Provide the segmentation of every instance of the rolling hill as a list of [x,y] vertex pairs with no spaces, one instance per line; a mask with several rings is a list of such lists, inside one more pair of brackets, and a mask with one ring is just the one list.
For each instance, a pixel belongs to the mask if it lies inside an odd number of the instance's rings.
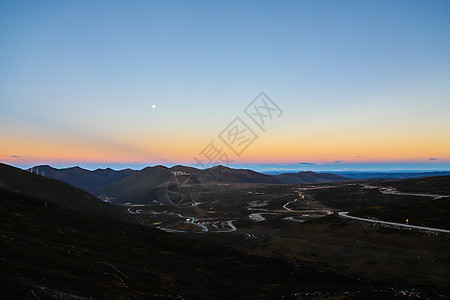
[[0,188],[13,192],[17,192],[44,200],[66,209],[72,210],[85,213],[103,215],[119,219],[130,220],[129,216],[124,213],[119,209],[109,204],[104,202],[87,192],[74,187],[64,182],[34,174],[5,164],[0,163]]
[[342,181],[353,180],[351,178],[337,175],[330,173],[317,173],[310,171],[304,171],[296,173],[284,173],[274,176],[283,182],[291,184],[308,183],[315,183],[334,182],[338,182]]
[[445,195],[450,195],[450,174],[445,176],[437,176],[418,178],[409,179],[392,181],[383,183],[381,185],[394,187],[399,190],[405,192],[421,192],[426,191],[432,193],[440,194]]
[[108,198],[117,203],[123,203],[127,202],[138,203],[143,203],[150,202],[156,199],[161,202],[164,193],[165,185],[172,177],[172,173],[169,168],[162,166],[157,166],[153,167],[147,167],[121,180],[119,180],[107,185],[95,193],[102,198]]

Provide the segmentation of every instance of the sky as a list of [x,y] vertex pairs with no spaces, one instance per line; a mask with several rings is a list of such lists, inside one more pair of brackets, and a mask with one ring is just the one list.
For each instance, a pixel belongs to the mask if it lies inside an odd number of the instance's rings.
[[110,1],[7,1],[0,1],[0,162],[24,168],[41,164],[64,167],[77,165],[93,169],[98,167],[135,168],[160,164],[168,166],[179,164],[207,167],[217,163],[260,170],[290,169],[297,170],[450,170],[450,1]]

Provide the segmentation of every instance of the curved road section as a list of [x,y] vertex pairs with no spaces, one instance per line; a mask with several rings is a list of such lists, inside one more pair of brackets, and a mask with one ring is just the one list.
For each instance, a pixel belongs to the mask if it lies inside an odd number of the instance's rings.
[[450,233],[450,230],[446,230],[442,229],[427,227],[410,225],[399,223],[390,222],[375,220],[357,217],[348,215],[349,212],[338,212],[339,216],[342,217],[361,221],[381,224],[393,226],[417,229],[425,231],[429,231],[445,233]]
[[381,193],[385,194],[400,195],[409,196],[426,197],[430,197],[434,199],[435,200],[448,197],[450,196],[448,195],[431,194],[425,193],[419,193],[405,192],[401,192],[396,189],[392,187],[386,187],[374,186],[366,184],[362,184],[363,187],[366,188],[370,189],[374,188],[378,189]]
[[237,230],[236,226],[233,224],[231,223],[236,220],[229,220],[225,222],[229,225],[231,229],[230,230],[214,231],[210,231],[213,233],[217,233],[232,232]]

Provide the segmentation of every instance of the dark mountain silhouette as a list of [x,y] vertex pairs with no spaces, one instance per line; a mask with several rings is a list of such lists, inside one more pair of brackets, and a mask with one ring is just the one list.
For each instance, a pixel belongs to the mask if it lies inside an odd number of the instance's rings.
[[156,166],[154,167],[147,167],[125,178],[112,183],[104,187],[95,193],[102,198],[111,198],[112,202],[119,203],[131,202],[136,203],[144,203],[152,201],[156,199],[160,201],[164,194],[164,189],[166,185],[171,179],[173,175],[169,168],[162,166]]
[[103,169],[99,169],[92,171],[81,168],[77,166],[68,168],[57,169],[47,165],[40,165],[28,169],[28,171],[47,177],[63,181],[73,186],[84,190],[93,193],[109,183],[122,179],[131,175],[137,171],[129,169],[126,169],[118,171],[112,170],[111,168]]
[[[288,173],[275,176],[263,174],[247,169],[234,169],[223,166],[217,166],[204,170],[179,165],[171,168],[162,166],[148,167],[135,173],[130,176],[107,185],[94,193],[101,198],[107,198],[116,203],[126,203],[126,202],[147,204],[158,203],[173,204],[170,200],[171,196],[184,193],[179,188],[198,185],[225,184],[252,184],[256,183],[267,184],[289,184],[333,182],[351,180],[348,178],[332,174],[322,173],[320,174],[312,172]],[[177,202],[183,200],[178,198]]]
[[17,192],[44,200],[57,205],[63,208],[80,212],[94,214],[104,215],[122,219],[129,220],[130,217],[117,208],[109,204],[104,202],[87,192],[72,186],[64,182],[38,175],[4,164],[0,163],[0,188],[10,191]]
[[[179,165],[169,168],[162,166],[148,167],[139,171],[128,169],[116,171],[109,168],[92,171],[77,167],[58,169],[45,165],[40,165],[27,170],[51,178],[63,181],[73,186],[87,191],[95,195],[107,198],[113,198],[118,202],[126,202],[131,198],[136,202],[152,200],[159,202],[166,198],[164,190],[167,186],[187,184],[236,183],[255,183],[278,184],[319,183],[349,180],[350,178],[328,173],[301,172],[297,173],[285,173],[274,176],[260,173],[247,169],[235,169],[223,166],[216,166],[205,170]],[[172,175],[177,171],[177,176]]]
[[211,168],[207,169],[208,173],[212,175],[215,181],[219,182],[230,183],[258,183],[277,184],[281,184],[286,183],[281,180],[273,176],[268,175],[259,173],[252,170],[246,169],[234,169],[222,166],[216,166]]
[[330,173],[317,173],[310,171],[305,172],[291,173],[284,173],[273,176],[286,183],[292,184],[307,183],[314,183],[335,182],[344,181],[353,179],[346,177],[337,175]]
[[200,169],[179,165],[170,168],[171,172],[178,172],[178,176],[182,176],[183,171],[189,178],[189,182],[194,183],[201,183],[205,184],[210,183],[256,183],[279,184],[283,184],[284,182],[272,176],[260,173],[247,169],[234,169],[220,165],[207,169]]
[[191,191],[181,190],[188,186],[197,185],[250,183],[277,184],[318,183],[350,180],[345,177],[327,173],[302,172],[296,173],[285,173],[274,176],[260,173],[247,169],[235,169],[223,166],[216,166],[205,170],[179,165],[169,168],[162,166],[147,167],[139,171],[128,169],[117,171],[110,169],[99,169],[92,171],[77,167],[58,169],[45,165],[29,168],[30,172],[37,173],[44,176],[66,182],[77,188],[83,189],[101,198],[111,200],[115,203],[124,203],[129,202],[147,204],[155,203],[172,204],[184,201],[182,195]]
[[149,203],[154,202],[163,203],[167,202],[170,197],[169,193],[179,193],[178,189],[188,185],[204,184],[205,185],[223,183],[256,183],[283,184],[284,182],[272,176],[258,173],[251,170],[233,169],[222,166],[218,166],[204,170],[183,166],[176,166],[169,168],[162,166],[156,166],[154,167],[148,167],[130,176],[107,185],[95,193],[102,198],[108,198],[117,203],[124,203],[128,202],[137,203]]

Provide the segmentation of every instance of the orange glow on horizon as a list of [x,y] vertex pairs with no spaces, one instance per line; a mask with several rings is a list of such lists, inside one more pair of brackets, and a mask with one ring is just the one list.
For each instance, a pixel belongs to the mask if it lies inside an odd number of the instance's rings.
[[35,136],[31,134],[12,135],[4,137],[8,142],[1,146],[0,159],[7,163],[27,163],[32,164],[36,162],[82,162],[121,163],[138,162],[144,164],[153,164],[184,163],[195,164],[194,157],[199,157],[202,150],[212,141],[216,147],[226,153],[233,163],[288,163],[307,162],[318,163],[340,161],[348,163],[391,162],[421,162],[426,161],[430,158],[437,158],[441,161],[450,161],[450,140],[427,136],[417,139],[410,136],[400,136],[390,133],[373,133],[350,136],[351,135],[315,134],[298,134],[296,139],[292,139],[292,134],[282,136],[269,133],[254,141],[238,158],[218,137],[205,135],[193,137],[188,135],[165,135],[161,134],[143,139],[137,135],[131,135],[116,142],[69,136],[56,136],[49,135]]

